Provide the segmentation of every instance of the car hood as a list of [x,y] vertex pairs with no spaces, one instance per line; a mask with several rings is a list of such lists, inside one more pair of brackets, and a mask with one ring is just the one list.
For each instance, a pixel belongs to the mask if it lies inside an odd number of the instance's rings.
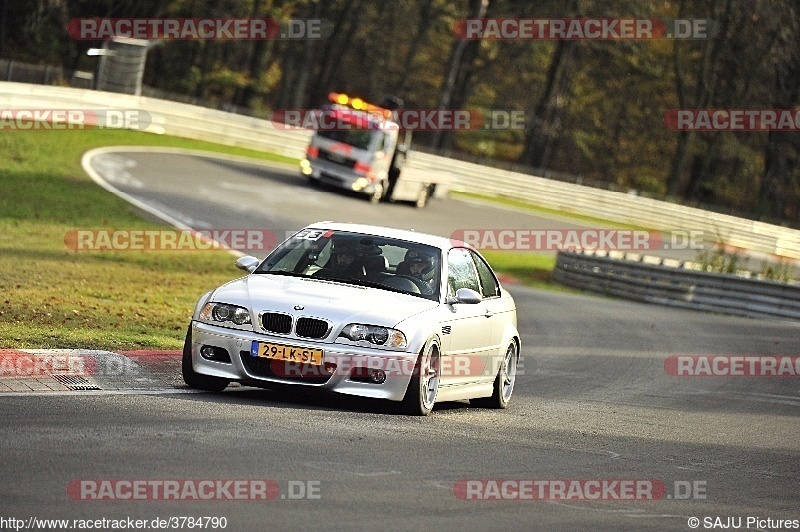
[[440,303],[415,296],[374,288],[351,285],[324,280],[265,274],[253,274],[222,286],[213,293],[211,301],[240,305],[251,311],[256,318],[266,311],[286,313],[296,317],[305,316],[326,319],[332,323],[334,330],[350,323],[361,323],[391,327],[414,315],[437,307]]

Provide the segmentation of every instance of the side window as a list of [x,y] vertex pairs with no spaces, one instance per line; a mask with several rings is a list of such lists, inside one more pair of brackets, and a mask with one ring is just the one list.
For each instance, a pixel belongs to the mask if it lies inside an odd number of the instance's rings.
[[500,295],[499,285],[495,276],[485,260],[476,253],[471,251],[472,257],[476,265],[481,286],[481,294],[483,298],[496,297]]
[[455,295],[456,291],[461,288],[468,288],[480,293],[480,290],[477,272],[469,251],[462,248],[451,249],[448,255],[448,295]]

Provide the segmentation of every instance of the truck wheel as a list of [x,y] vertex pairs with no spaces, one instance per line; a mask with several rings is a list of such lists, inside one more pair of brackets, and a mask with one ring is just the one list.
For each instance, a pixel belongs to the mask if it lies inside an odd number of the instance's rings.
[[426,184],[420,188],[415,204],[416,208],[422,208],[426,206],[430,195],[430,185]]
[[372,204],[376,204],[382,201],[384,196],[384,191],[386,190],[385,181],[375,182],[373,194],[370,197],[370,201]]

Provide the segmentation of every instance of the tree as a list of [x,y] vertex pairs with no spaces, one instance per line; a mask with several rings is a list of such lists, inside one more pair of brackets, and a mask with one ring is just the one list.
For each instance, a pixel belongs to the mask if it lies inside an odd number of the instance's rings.
[[[800,192],[800,171],[797,170],[800,157],[800,144],[797,140],[797,132],[769,131],[765,153],[765,169],[759,192],[759,203],[761,213],[780,219],[798,217],[798,192]],[[775,109],[796,109],[800,103],[800,28],[797,9],[793,4],[782,4],[775,15],[780,21],[776,42],[768,58],[774,69],[773,87],[771,103]]]
[[[469,84],[480,48],[480,39],[474,40],[467,40],[457,37],[453,44],[450,56],[446,69],[446,75],[440,90],[437,108],[440,111],[451,109],[460,109],[466,101]],[[476,19],[484,18],[489,6],[489,0],[469,0],[469,18]],[[437,149],[443,146],[442,138],[448,138],[447,144],[452,143],[450,135],[445,136],[443,132],[438,130],[432,133],[431,147]]]

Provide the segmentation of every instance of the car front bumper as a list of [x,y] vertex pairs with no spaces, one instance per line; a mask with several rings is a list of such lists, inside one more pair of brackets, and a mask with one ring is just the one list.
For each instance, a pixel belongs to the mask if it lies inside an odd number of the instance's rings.
[[[397,401],[402,400],[414,371],[418,355],[413,353],[373,349],[366,347],[326,343],[306,339],[288,338],[226,328],[192,321],[191,347],[193,368],[197,373],[224,378],[240,382],[267,386],[271,383],[316,388],[344,394]],[[253,356],[251,349],[253,342],[269,342],[296,347],[324,350],[323,364],[326,369],[293,363],[287,367],[279,363]],[[230,357],[230,363],[206,359],[199,354],[202,346],[208,346],[225,349]],[[367,377],[375,371],[385,374],[385,381],[379,383],[371,380]],[[271,370],[277,363],[283,370],[276,372]]]
[[377,181],[369,181],[363,176],[357,174],[350,169],[342,168],[332,165],[328,165],[320,164],[317,160],[310,164],[311,172],[307,176],[324,184],[347,190],[369,195],[374,193]]

